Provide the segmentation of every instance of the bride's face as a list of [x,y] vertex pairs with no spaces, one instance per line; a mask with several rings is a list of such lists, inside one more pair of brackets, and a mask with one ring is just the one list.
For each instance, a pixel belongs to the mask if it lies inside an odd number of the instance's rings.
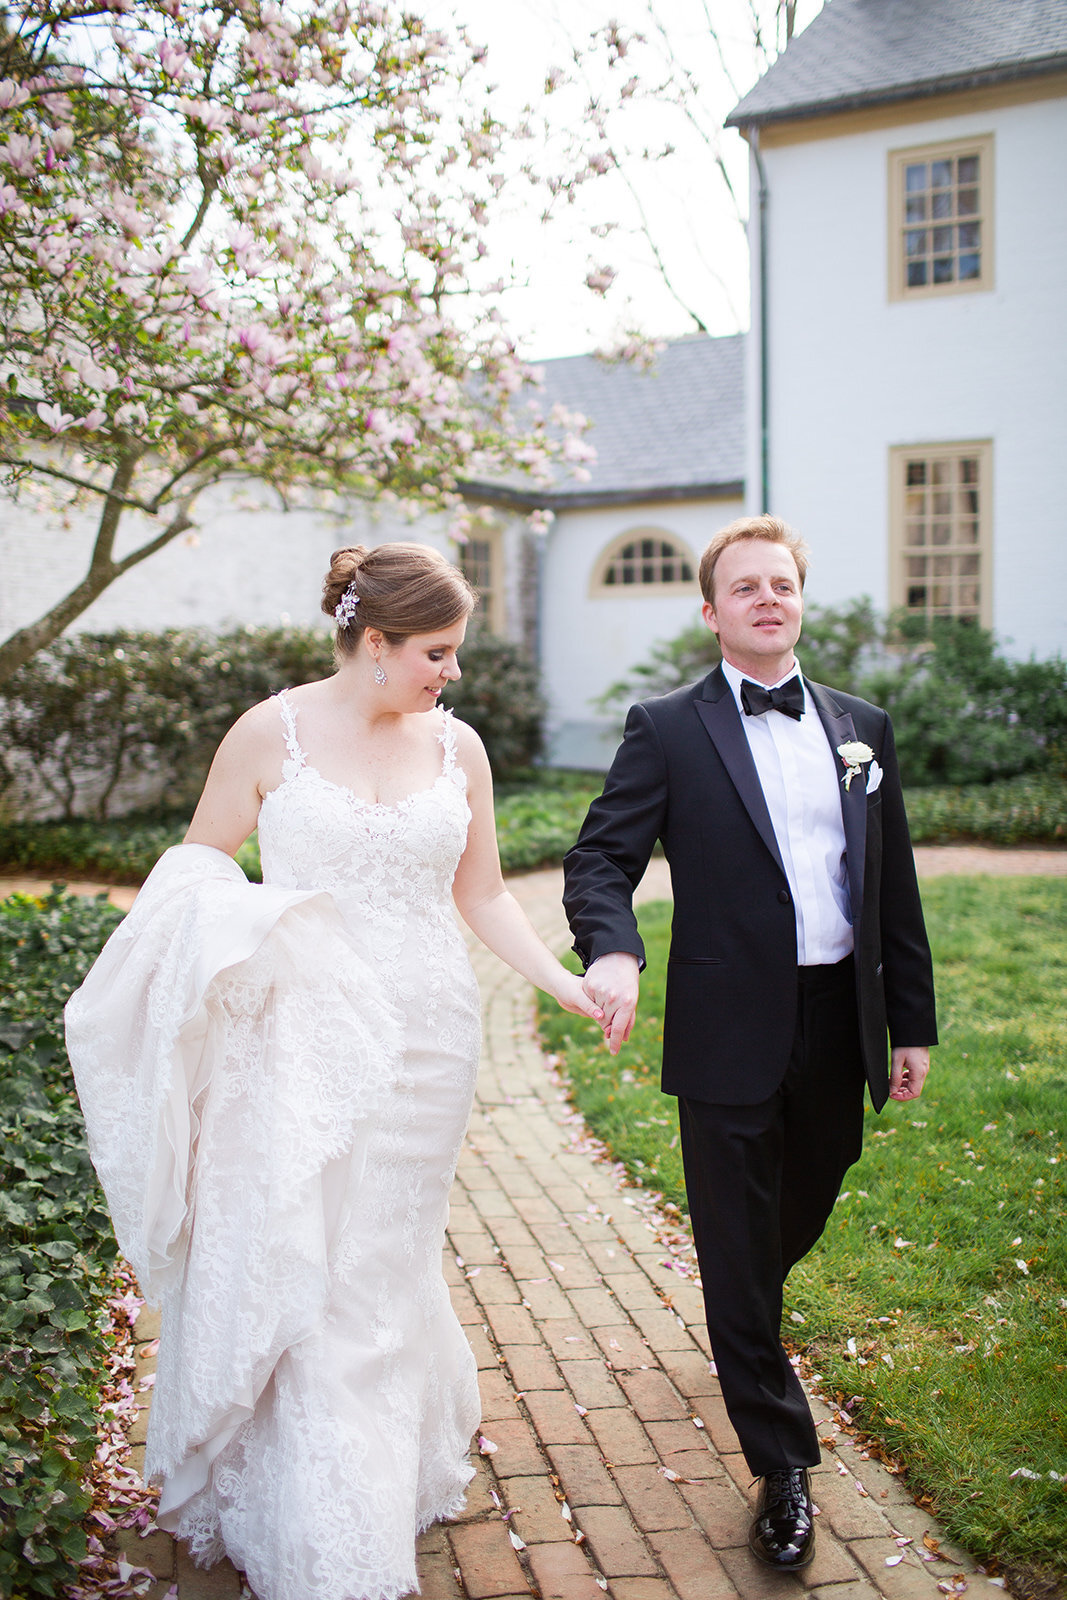
[[388,678],[388,687],[404,710],[415,711],[429,710],[438,703],[441,692],[450,681],[458,680],[461,675],[457,654],[464,640],[467,624],[465,617],[450,627],[433,633],[411,635],[399,645],[391,647],[384,641],[380,660]]

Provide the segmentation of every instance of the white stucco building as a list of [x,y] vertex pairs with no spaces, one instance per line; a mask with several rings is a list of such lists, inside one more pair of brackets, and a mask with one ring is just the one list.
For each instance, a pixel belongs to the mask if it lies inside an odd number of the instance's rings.
[[[1067,4],[1062,0],[829,0],[730,116],[752,146],[752,334],[669,341],[651,373],[582,356],[544,363],[543,408],[558,403],[589,416],[596,459],[585,482],[561,471],[547,489],[519,480],[464,486],[480,518],[469,544],[457,550],[441,517],[406,525],[392,508],[352,504],[335,513],[245,507],[252,490],[220,487],[198,507],[198,529],[118,580],[77,623],[87,629],[320,622],[318,582],[336,545],[417,536],[458,557],[481,590],[489,626],[524,645],[539,664],[549,704],[548,757],[558,765],[601,767],[611,757],[617,718],[596,706],[605,689],[699,616],[696,561],[710,534],[743,510],[774,509],[801,530],[814,549],[808,596],[823,605],[870,595],[878,608],[975,617],[1019,656],[1067,651],[1067,547],[1058,465],[1067,431],[1067,188],[1061,172],[1067,141]],[[91,529],[25,500],[0,514],[0,638],[39,615],[86,570]],[[525,518],[537,506],[555,514],[547,533],[535,536]]]
[[1067,188],[1061,171],[1067,142],[1067,8],[1058,0],[831,0],[730,115],[751,143],[753,322],[749,353],[746,477],[749,507],[778,509],[806,534],[815,551],[819,597],[832,602],[868,593],[879,607],[976,617],[1016,654],[1049,654],[1067,647],[1062,592],[1067,576],[1063,499],[1055,465],[1067,433],[1067,294]]
[[[649,373],[584,356],[545,362],[542,407],[561,404],[592,419],[589,439],[597,453],[584,482],[560,472],[548,492],[522,483],[467,486],[470,500],[483,504],[491,522],[461,557],[490,594],[489,610],[498,630],[526,640],[539,661],[549,709],[547,740],[549,760],[561,766],[606,767],[617,743],[619,711],[605,712],[596,703],[606,689],[647,658],[653,644],[673,638],[698,618],[701,600],[696,575],[700,553],[716,529],[742,513],[744,336],[714,339],[696,336],[667,343]],[[554,513],[549,531],[537,540],[524,528],[527,512],[540,505]],[[492,597],[518,569],[526,581],[511,585],[512,605],[494,605]]]

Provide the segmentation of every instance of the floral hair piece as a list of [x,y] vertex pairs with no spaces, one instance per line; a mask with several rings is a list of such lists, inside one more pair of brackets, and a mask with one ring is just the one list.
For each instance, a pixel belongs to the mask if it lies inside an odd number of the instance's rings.
[[348,585],[333,613],[335,620],[342,629],[347,627],[355,617],[360,598],[355,589],[354,578]]

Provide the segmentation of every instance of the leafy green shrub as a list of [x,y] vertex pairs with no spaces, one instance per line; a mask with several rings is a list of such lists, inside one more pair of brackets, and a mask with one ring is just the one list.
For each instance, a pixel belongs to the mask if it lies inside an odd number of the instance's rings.
[[[245,710],[277,690],[327,676],[333,671],[331,636],[317,629],[246,628],[217,636],[202,630],[172,630],[159,634],[125,631],[64,637],[38,654],[12,677],[0,702],[0,789],[14,790],[26,779],[42,790],[66,822],[90,814],[101,820],[145,803],[146,790],[167,808],[192,810],[221,737]],[[449,694],[449,702],[482,736],[498,778],[532,766],[541,753],[544,707],[534,667],[513,644],[476,629],[462,652],[465,675]]]
[[460,718],[474,728],[486,746],[495,779],[501,780],[533,766],[542,753],[545,703],[540,691],[536,668],[519,647],[478,627],[472,627],[460,654],[462,677],[447,688],[445,699]]
[[0,775],[8,787],[15,784],[18,771],[28,769],[67,819],[90,812],[103,819],[111,812],[131,779],[150,777],[171,805],[191,804],[198,795],[213,753],[226,730],[249,706],[278,689],[328,674],[332,660],[329,636],[315,630],[253,628],[218,636],[199,630],[172,630],[159,634],[124,631],[63,637],[38,654],[10,679],[0,706]]
[[554,786],[544,783],[499,799],[496,806],[496,827],[501,863],[505,871],[521,871],[560,863],[564,854],[573,844],[590,803],[600,791],[601,783],[590,775],[580,774],[577,782]]
[[[57,822],[0,824],[0,867],[5,871],[64,878],[85,878],[100,882],[140,885],[165,849],[180,843],[188,827],[189,813],[152,812],[99,822],[88,818]],[[250,879],[257,882],[261,875],[257,837],[253,835],[240,849],[236,858]]]
[[998,653],[992,632],[955,619],[941,618],[927,624],[913,617],[896,621],[888,637],[894,652],[893,663],[862,678],[859,693],[890,711],[905,783],[920,786],[985,783],[1045,768],[1062,776],[1067,759],[1067,661],[1057,656],[1045,661],[1011,661]]
[[1004,846],[1034,844],[1067,843],[1067,783],[1058,775],[1034,773],[987,785],[906,790],[905,798],[913,843],[937,844],[972,841]]
[[107,1355],[105,1304],[116,1249],[107,1212],[89,1159],[62,1038],[62,1006],[120,916],[102,901],[77,900],[54,891],[43,904],[16,895],[0,907],[0,1272],[0,1593],[57,1596],[87,1551],[82,1521],[91,1501],[84,1484],[97,1444],[95,1417],[98,1378]]
[[[862,598],[842,607],[806,607],[800,656],[805,673],[814,680],[857,693],[862,667],[882,652],[884,628],[868,599]],[[628,677],[610,686],[598,702],[604,708],[626,708],[630,703],[664,693],[705,676],[722,659],[716,635],[701,621],[684,629],[675,639],[654,644],[646,662],[636,666]]]
[[[1060,657],[1019,662],[1000,655],[992,632],[954,618],[880,617],[865,598],[842,607],[812,607],[806,610],[798,653],[807,676],[883,706],[892,716],[904,782],[917,787],[987,783],[1046,768],[1062,777],[1067,766],[1067,661]],[[599,704],[619,708],[699,679],[720,659],[717,640],[701,622],[652,648],[648,660],[606,691]]]

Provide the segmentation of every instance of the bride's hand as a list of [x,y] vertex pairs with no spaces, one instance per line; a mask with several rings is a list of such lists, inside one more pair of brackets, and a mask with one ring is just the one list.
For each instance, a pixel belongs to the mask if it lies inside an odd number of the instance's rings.
[[602,1008],[588,996],[579,977],[564,971],[559,984],[553,994],[561,1008],[569,1012],[586,1016],[602,1024],[604,1014]]

